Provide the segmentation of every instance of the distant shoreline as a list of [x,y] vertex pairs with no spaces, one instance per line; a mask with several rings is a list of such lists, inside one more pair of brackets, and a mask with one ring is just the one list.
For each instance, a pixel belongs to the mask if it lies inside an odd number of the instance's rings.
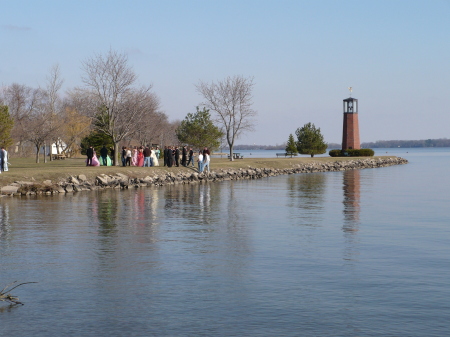
[[[442,138],[440,139],[412,140],[387,140],[372,142],[365,142],[361,143],[361,148],[369,148],[373,149],[378,148],[435,148],[450,147],[450,139]],[[234,151],[245,150],[277,150],[284,151],[286,146],[285,144],[278,145],[253,145],[244,144],[240,145],[234,145]],[[336,143],[328,143],[328,147],[327,151],[334,149],[341,149],[342,144]],[[222,148],[221,151],[226,152],[230,150],[227,148]]]

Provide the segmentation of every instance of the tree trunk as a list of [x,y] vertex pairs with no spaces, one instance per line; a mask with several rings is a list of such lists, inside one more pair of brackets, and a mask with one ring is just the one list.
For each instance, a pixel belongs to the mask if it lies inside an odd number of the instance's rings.
[[114,142],[114,151],[113,162],[113,166],[120,166],[118,159],[119,151],[119,144],[118,142]]
[[43,150],[44,154],[44,163],[47,163],[47,159],[46,146],[46,142],[44,142],[44,148],[43,146],[44,152]]
[[228,139],[228,143],[230,151],[230,161],[233,161],[234,160],[233,156],[233,152],[234,142],[230,142]]
[[40,148],[40,144],[37,144],[36,147],[37,151],[36,156],[36,163],[39,163],[39,156]]

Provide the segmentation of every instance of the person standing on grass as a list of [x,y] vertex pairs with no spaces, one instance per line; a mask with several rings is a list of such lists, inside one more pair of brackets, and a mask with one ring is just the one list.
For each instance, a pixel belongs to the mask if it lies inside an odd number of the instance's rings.
[[127,150],[125,146],[122,146],[121,157],[122,162],[122,166],[125,167],[126,165],[126,156]]
[[132,157],[132,153],[130,148],[127,148],[126,151],[126,161],[125,166],[131,166]]
[[198,170],[200,173],[203,172],[203,156],[202,151],[199,151],[198,160],[197,158],[198,164]]
[[143,167],[144,165],[144,157],[143,150],[144,150],[143,146],[140,146],[138,149],[138,155],[137,166],[139,167]]
[[8,150],[7,152],[4,146],[2,146],[3,158],[3,160],[2,171],[7,172],[8,170]]
[[108,149],[107,149],[105,145],[104,144],[100,151],[101,161],[102,159],[102,164],[103,166],[107,166]]
[[1,149],[3,152],[3,163],[2,170],[4,171],[8,171],[8,154],[7,150],[3,147]]
[[203,170],[207,169],[208,174],[210,171],[210,166],[209,168],[210,161],[210,157],[209,150],[206,149],[206,152],[204,149],[203,154]]
[[189,166],[189,163],[192,163],[192,167],[195,167],[194,160],[194,153],[192,149],[192,147],[190,147],[189,150],[189,158],[186,166]]
[[179,167],[180,152],[178,148],[178,146],[175,146],[174,154],[175,158],[175,163],[176,167]]
[[186,146],[183,146],[182,150],[182,154],[181,165],[185,167],[188,165],[186,165],[187,161],[187,150]]
[[87,160],[86,164],[87,163],[86,167],[87,166],[92,166],[92,161],[94,154],[94,150],[92,146],[88,146],[90,147],[86,150]]
[[156,152],[152,146],[151,149],[151,166],[159,166],[159,161],[156,155]]
[[144,158],[144,167],[151,167],[151,151],[148,145],[144,148],[143,152]]
[[3,150],[4,148],[2,147],[0,151],[0,173],[4,171],[5,155],[5,154]]
[[138,153],[137,146],[134,146],[132,152],[131,166],[137,166],[137,157]]

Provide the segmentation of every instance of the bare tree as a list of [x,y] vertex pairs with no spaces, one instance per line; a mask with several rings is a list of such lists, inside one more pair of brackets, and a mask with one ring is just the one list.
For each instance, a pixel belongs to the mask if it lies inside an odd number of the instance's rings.
[[28,139],[28,133],[30,126],[28,123],[28,118],[40,103],[42,95],[41,90],[29,87],[21,84],[14,83],[7,87],[3,88],[1,94],[4,104],[8,105],[11,116],[14,118],[14,127],[12,131],[12,136],[16,143],[19,155],[26,155],[24,145]]
[[33,143],[36,148],[36,163],[39,163],[39,153],[42,146],[44,149],[44,163],[46,160],[46,141],[52,139],[59,128],[61,128],[61,121],[57,119],[59,117],[52,114],[49,109],[49,97],[46,91],[41,89],[37,89],[36,94],[36,103],[33,108],[24,119],[27,129],[26,139]]
[[80,151],[80,146],[82,139],[90,133],[91,129],[91,119],[88,117],[79,113],[78,111],[69,105],[66,105],[64,110],[63,115],[64,124],[61,129],[61,137],[58,146],[63,149],[61,153],[70,156],[77,155]]
[[132,69],[127,63],[127,57],[110,49],[106,56],[97,55],[82,63],[85,73],[82,80],[86,87],[90,96],[96,101],[97,111],[91,111],[96,129],[112,138],[114,145],[114,149],[115,155],[113,159],[114,165],[118,164],[117,156],[119,153],[119,143],[135,131],[134,126],[140,123],[146,114],[141,108],[149,98],[151,86],[135,89],[133,86],[138,78]]
[[[52,147],[53,143],[56,144],[56,147],[58,154],[59,152],[62,135],[61,131],[64,124],[64,121],[62,113],[63,111],[63,106],[62,101],[59,95],[59,91],[61,88],[63,83],[63,79],[61,77],[60,69],[58,64],[55,64],[50,70],[49,74],[47,77],[47,85],[45,90],[47,101],[46,99],[47,107],[47,115],[49,119],[49,126],[52,130],[52,134],[49,134],[50,139],[50,160],[52,160]],[[46,160],[44,155],[44,163]]]
[[251,108],[252,104],[252,90],[254,85],[252,77],[246,78],[242,76],[236,76],[232,77],[228,77],[222,81],[207,83],[201,81],[196,86],[197,90],[203,97],[207,101],[203,103],[208,109],[217,113],[217,121],[222,126],[230,151],[230,160],[233,161],[233,149],[235,140],[244,132],[253,130],[255,123],[254,117],[256,116],[256,112]]
[[147,99],[145,110],[147,111],[144,118],[142,120],[136,127],[134,132],[133,137],[138,140],[139,144],[159,144],[163,130],[168,119],[167,115],[159,110],[159,99],[155,97],[156,98],[149,97],[148,101]]

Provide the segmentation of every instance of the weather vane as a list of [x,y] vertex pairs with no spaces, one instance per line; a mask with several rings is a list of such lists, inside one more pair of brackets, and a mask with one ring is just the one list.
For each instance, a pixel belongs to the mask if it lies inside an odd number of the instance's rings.
[[348,87],[350,94],[350,98],[352,94],[352,87]]

